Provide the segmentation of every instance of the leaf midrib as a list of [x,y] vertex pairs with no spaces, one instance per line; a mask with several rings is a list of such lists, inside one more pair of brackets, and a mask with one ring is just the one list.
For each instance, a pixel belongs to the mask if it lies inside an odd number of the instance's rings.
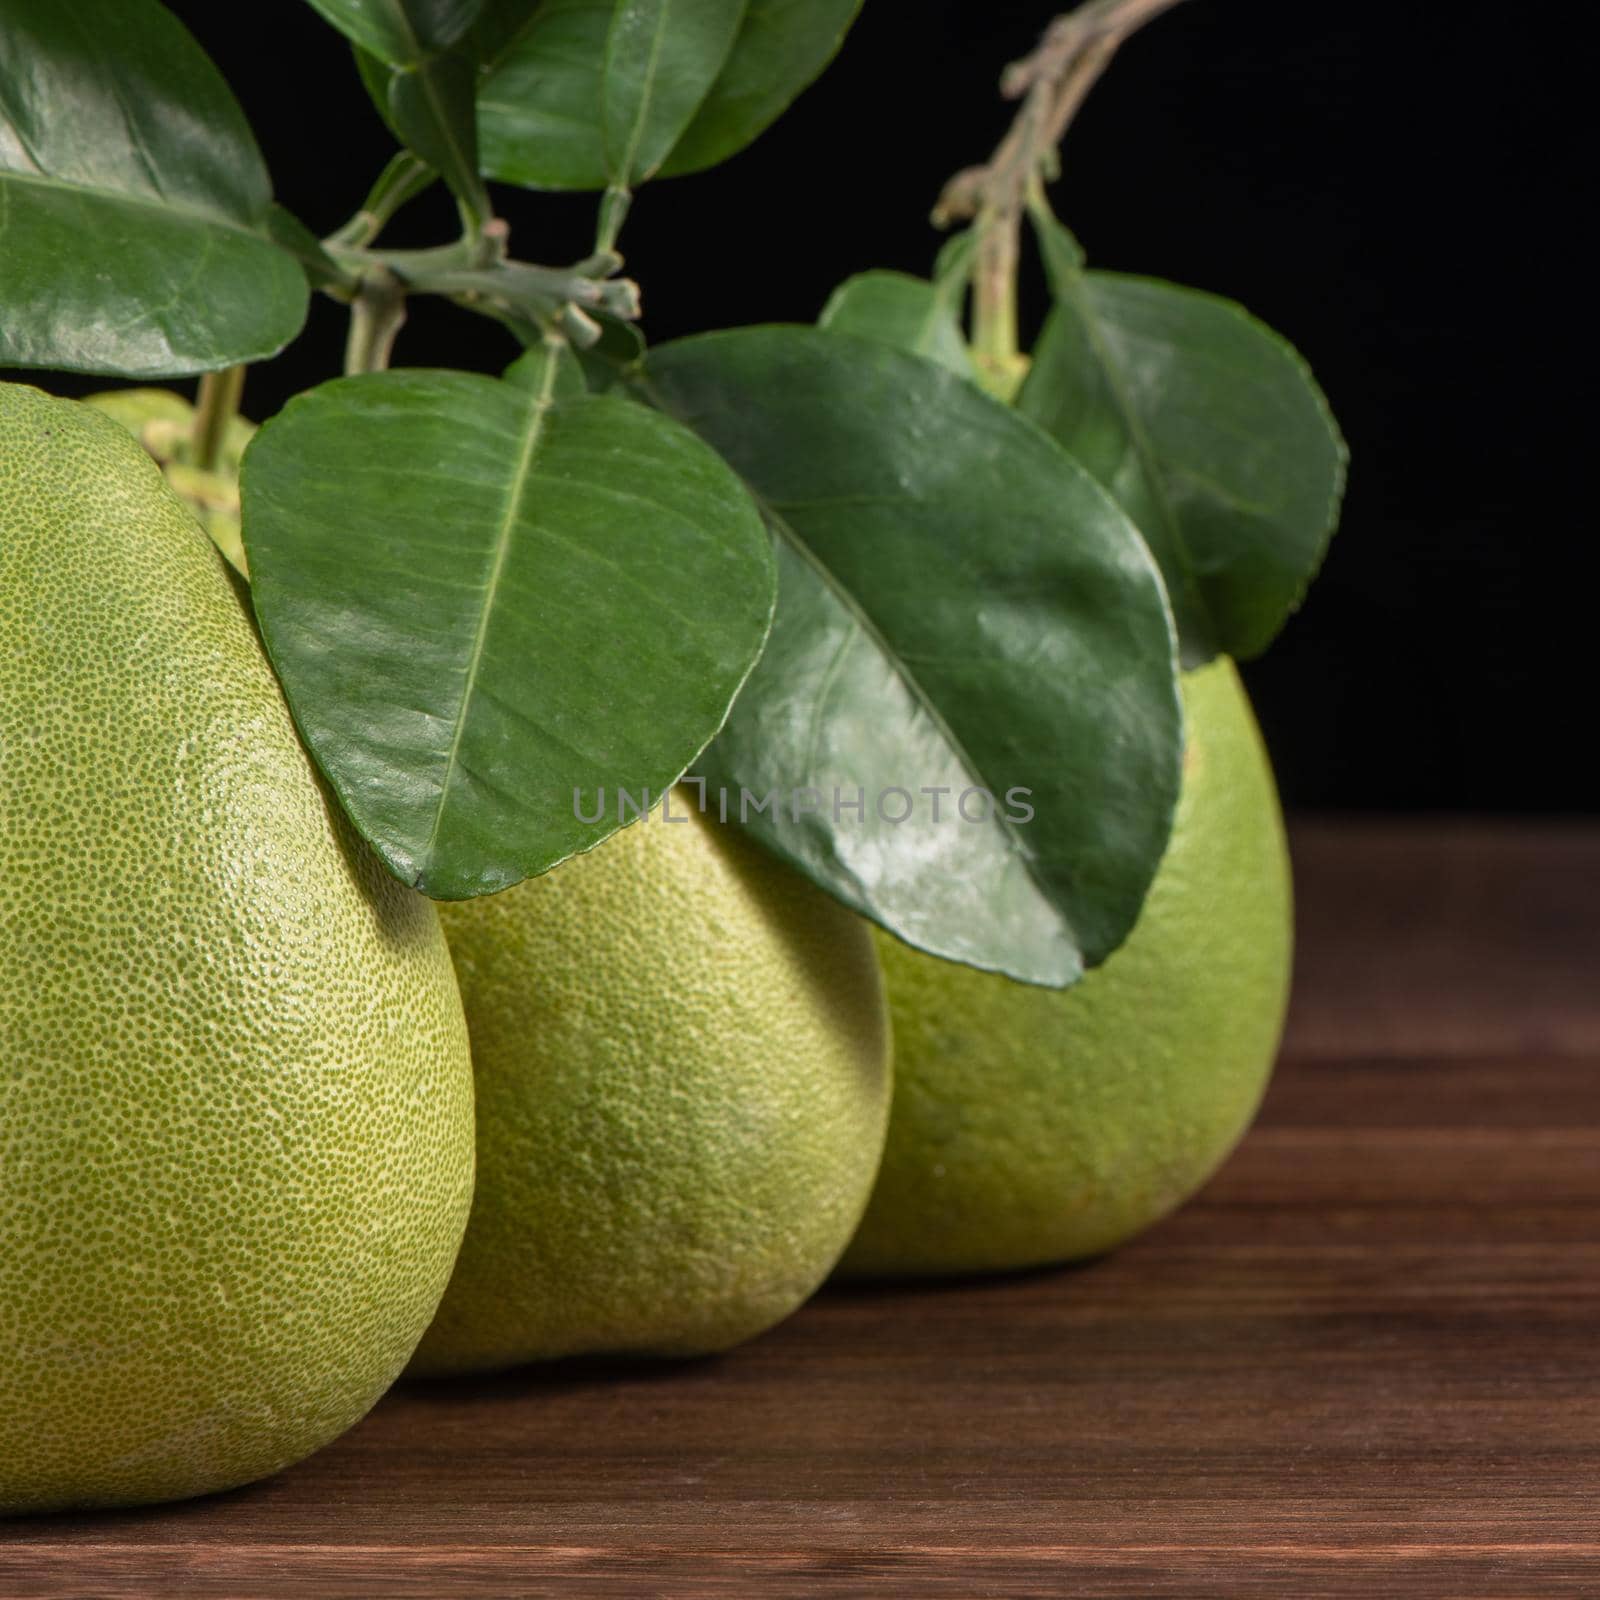
[[1180,564],[1190,597],[1207,621],[1211,621],[1176,510],[1171,504],[1157,454],[1125,384],[1123,376],[1106,343],[1085,275],[1076,269],[1067,280],[1069,296],[1083,322],[1090,347],[1126,427],[1146,483],[1166,525],[1173,556]]
[[[635,119],[629,133],[620,172],[613,170],[612,182],[627,188],[633,181],[632,168],[649,114],[653,98],[662,40],[665,32],[666,20],[671,10],[671,0],[660,0],[644,80],[644,85]],[[602,78],[602,93],[606,79]]]
[[[967,772],[981,779],[982,771],[925,690],[871,616],[795,528],[732,461],[727,462],[768,525],[803,560],[856,623],[927,714]],[[1013,825],[996,806],[991,820],[1026,873],[1027,879],[1057,919],[1065,937],[1081,961],[1088,947],[1059,898],[1041,879],[1034,858]],[[669,416],[676,415],[649,373],[641,370],[635,382],[636,392],[655,408]],[[782,602],[781,591],[775,598],[774,617]]]
[[539,389],[531,394],[522,448],[508,485],[480,613],[460,698],[458,713],[428,839],[423,852],[423,866],[433,860],[459,766],[461,750],[483,660],[490,623],[512,542],[519,512],[544,430],[545,420],[552,405],[557,363],[548,362]]
[[13,168],[0,169],[0,184],[11,183],[60,191],[68,195],[92,197],[111,203],[150,211],[165,215],[173,214],[222,228],[275,249],[280,248],[256,226],[242,222],[224,213],[202,210],[195,206],[133,192],[108,188],[101,185],[66,180],[47,174],[28,174]]
[[[982,781],[987,777],[898,651],[894,649],[875,620],[780,510],[741,476],[741,480],[770,526],[807,563],[880,653],[936,727],[968,774]],[[1081,954],[1085,946],[1063,907],[1035,870],[1035,861],[1015,828],[996,805],[991,821],[1006,841],[1011,853],[1020,861],[1031,882],[1059,920],[1068,939]]]

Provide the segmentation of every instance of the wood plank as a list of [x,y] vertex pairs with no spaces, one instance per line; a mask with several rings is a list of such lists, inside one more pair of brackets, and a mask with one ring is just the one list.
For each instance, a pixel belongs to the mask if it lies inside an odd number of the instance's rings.
[[1299,819],[1290,832],[1298,901],[1297,995],[1286,1046],[1291,1055],[1346,1056],[1600,1054],[1600,827],[1581,821],[1497,822],[1457,817],[1394,820],[1342,817]]
[[[220,1560],[214,1551],[186,1547],[101,1554],[73,1569],[71,1590],[49,1590],[112,1600],[153,1597],[313,1596],[315,1600],[508,1600],[565,1600],[569,1597],[649,1596],[653,1600],[742,1600],[761,1595],[867,1600],[910,1595],[966,1600],[975,1596],[1054,1600],[1064,1596],[1188,1600],[1197,1595],[1306,1599],[1451,1596],[1592,1598],[1595,1592],[1595,1546],[1553,1543],[1545,1547],[1487,1545],[1468,1555],[1449,1547],[1384,1542],[1380,1535],[1355,1546],[1330,1545],[1312,1554],[1299,1542],[1199,1547],[1156,1540],[1121,1550],[1059,1544],[974,1556],[969,1546],[954,1543],[902,1549],[866,1548],[806,1553],[713,1550],[687,1557],[679,1550],[552,1550],[542,1544],[491,1550],[467,1546],[417,1552],[380,1545],[327,1553],[315,1568],[314,1587],[282,1570],[297,1554],[272,1545],[245,1547]],[[18,1590],[18,1600],[32,1600],[34,1590]]]

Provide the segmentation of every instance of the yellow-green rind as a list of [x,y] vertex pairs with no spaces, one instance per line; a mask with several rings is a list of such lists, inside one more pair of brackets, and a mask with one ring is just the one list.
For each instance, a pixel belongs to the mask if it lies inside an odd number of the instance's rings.
[[260,1478],[310,1453],[359,1419],[403,1368],[447,1281],[471,1199],[471,1073],[458,994],[433,906],[393,881],[333,811],[296,736],[233,579],[153,464],[123,429],[84,406],[0,384],[0,972],[0,1511],[122,1505],[195,1495]]
[[118,421],[161,467],[173,491],[182,499],[234,568],[243,574],[247,571],[242,532],[239,474],[243,453],[256,432],[255,424],[239,416],[232,417],[223,432],[220,457],[210,470],[202,469],[193,461],[192,442],[195,410],[189,401],[170,391],[146,387],[99,392],[86,397],[83,403]]
[[1173,835],[1138,922],[1123,948],[1069,991],[1038,989],[941,961],[879,936],[895,1036],[896,1087],[884,1163],[866,1215],[840,1269],[847,1276],[945,1275],[1011,1269],[1097,1255],[1127,1240],[1180,1205],[1216,1170],[1247,1127],[1267,1082],[1280,1036],[1290,976],[1292,897],[1284,834],[1272,772],[1233,663],[1222,659],[1185,677],[1183,688],[1189,739]]
[[479,1105],[478,1192],[456,1273],[412,1370],[436,1376],[581,1353],[688,1355],[721,1350],[759,1333],[797,1308],[829,1273],[861,1216],[881,1152],[889,1099],[888,1027],[878,966],[864,925],[789,870],[694,809],[693,797],[675,793],[671,823],[659,811],[547,875],[488,898],[441,907],[470,1022]]

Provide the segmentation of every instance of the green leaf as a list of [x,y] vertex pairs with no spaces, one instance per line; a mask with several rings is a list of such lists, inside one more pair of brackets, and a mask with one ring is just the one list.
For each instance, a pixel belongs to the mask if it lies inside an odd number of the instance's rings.
[[486,69],[493,65],[528,24],[542,0],[486,0],[467,39],[467,47],[481,66]]
[[903,273],[875,270],[853,276],[834,291],[819,320],[819,326],[829,330],[875,340],[932,360],[963,377],[976,381],[976,369],[962,331],[954,298],[936,285]]
[[760,135],[829,64],[860,9],[861,0],[749,0],[744,21],[727,62],[694,118],[660,170],[663,176],[683,175],[713,166],[738,152]]
[[272,356],[294,337],[305,320],[309,290],[301,265],[273,241],[270,183],[254,139],[225,82],[183,27],[155,0],[7,0],[0,32],[0,260],[4,260],[0,363],[137,377],[191,374]]
[[1083,270],[1059,242],[1047,256],[1057,295],[1017,402],[1019,408],[1067,448],[1120,501],[1163,568],[1187,665],[1198,665],[1220,650],[1244,659],[1263,651],[1301,600],[1337,523],[1346,455],[1335,422],[1305,363],[1290,345],[1231,301],[1159,281]]
[[298,260],[314,287],[320,287],[341,282],[345,276],[336,262],[328,255],[321,242],[301,221],[283,207],[275,203],[269,209],[265,223],[267,233],[278,246]]
[[745,11],[745,0],[620,0],[608,36],[602,99],[603,121],[608,174],[614,185],[633,186],[652,174],[672,150],[726,61]]
[[584,369],[568,344],[564,341],[547,336],[531,346],[504,370],[502,380],[533,392],[548,394],[552,401],[572,398],[587,392]]
[[482,19],[484,0],[309,0],[314,7],[352,40],[359,76],[394,137],[435,170],[461,202],[481,223],[492,211],[479,171],[476,108],[479,66],[473,29]]
[[674,147],[726,60],[744,11],[745,0],[547,0],[492,63],[479,92],[479,124],[483,169],[492,177],[534,188],[583,189],[633,186],[651,175]]
[[591,391],[601,393],[617,389],[626,390],[629,383],[636,376],[646,348],[643,336],[636,325],[601,313],[592,313],[592,318],[601,328],[600,338],[593,344],[575,353]]
[[937,255],[933,275],[934,286],[941,296],[947,298],[958,312],[965,302],[977,256],[978,237],[976,229],[970,228],[952,234],[941,247]]
[[533,188],[581,190],[603,188],[608,180],[600,111],[600,80],[613,8],[611,0],[544,0],[527,27],[514,36],[488,68],[478,93],[478,125],[481,169],[492,178]]
[[485,0],[308,0],[321,15],[361,49],[398,68],[414,67],[454,46],[476,22]]
[[[651,398],[715,445],[751,488],[774,531],[779,565],[779,606],[767,650],[698,771],[739,809],[741,788],[760,798],[779,790],[778,808],[743,819],[771,848],[839,898],[916,946],[1030,981],[1063,985],[1113,950],[1130,929],[1165,845],[1178,786],[1181,724],[1170,623],[1159,575],[1130,523],[1091,478],[1035,427],[954,374],[885,346],[818,330],[772,327],[700,336],[653,350],[644,363]],[[951,820],[964,790],[995,795],[994,819]],[[892,788],[915,799],[915,815],[896,824],[880,808]],[[865,790],[866,817],[833,805],[854,800]],[[818,811],[794,799],[797,789],[821,796]]]
[[596,788],[663,791],[715,733],[765,637],[773,598],[770,548],[747,496],[715,454],[670,420],[622,398],[571,394],[551,360],[538,390],[465,373],[397,371],[337,380],[299,397],[262,429],[243,461],[245,536],[262,633],[306,743],[357,825],[397,876],[438,899],[495,891],[593,846],[618,824],[613,805],[598,825],[578,820],[575,790],[591,815]]
[[[1039,246],[1051,295],[1060,298],[1070,293],[1074,282],[1085,264],[1085,255],[1075,235],[1051,213],[1043,202],[1038,202],[1030,210],[1030,217]],[[976,229],[968,231],[975,240]]]
[[358,51],[358,64],[364,82],[397,138],[433,169],[482,222],[492,213],[479,171],[476,116],[477,65],[465,55],[444,54],[413,67],[394,69],[372,56]]
[[397,127],[389,103],[389,85],[394,72],[382,58],[356,44],[352,51],[360,78],[375,108],[396,140],[403,144],[405,140]]

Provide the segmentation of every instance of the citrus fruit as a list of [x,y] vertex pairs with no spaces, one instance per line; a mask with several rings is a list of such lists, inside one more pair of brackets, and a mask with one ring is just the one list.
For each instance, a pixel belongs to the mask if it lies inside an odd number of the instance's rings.
[[239,415],[230,418],[223,432],[219,458],[209,471],[195,463],[192,441],[195,410],[188,400],[170,391],[150,387],[100,392],[86,397],[83,403],[118,421],[162,468],[167,480],[232,565],[243,574],[246,570],[241,531],[239,472],[241,458],[257,428]]
[[1130,1238],[1182,1203],[1212,1174],[1244,1131],[1263,1093],[1279,1040],[1290,970],[1292,896],[1282,826],[1271,770],[1235,667],[1223,658],[1186,676],[1183,687],[1188,732],[1184,776],[1173,833],[1137,924],[1123,946],[1069,991],[1034,988],[922,954],[884,936],[879,941],[895,1034],[896,1087],[884,1162],[868,1211],[842,1265],[849,1276],[954,1274],[1022,1267],[1098,1254]]
[[0,972],[0,1511],[130,1504],[192,1495],[257,1479],[313,1451],[359,1419],[405,1365],[446,1284],[471,1200],[472,1108],[466,1029],[434,907],[390,878],[334,812],[301,746],[231,574],[154,464],[122,428],[87,407],[0,383]]
[[722,1350],[761,1331],[798,1307],[827,1275],[860,1219],[881,1151],[889,1097],[888,1029],[877,962],[864,925],[780,863],[696,810],[693,795],[674,791],[670,822],[660,808],[548,874],[491,897],[441,907],[467,1010],[478,1093],[478,1190],[457,1270],[412,1370],[439,1375],[581,1353],[687,1355]]

